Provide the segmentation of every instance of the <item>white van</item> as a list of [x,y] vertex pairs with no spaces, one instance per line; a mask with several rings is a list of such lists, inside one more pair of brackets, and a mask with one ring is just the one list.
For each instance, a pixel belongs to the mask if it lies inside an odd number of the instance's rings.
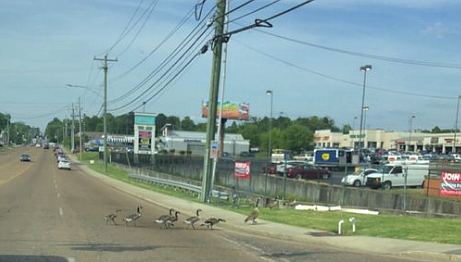
[[[404,187],[405,185],[409,187],[423,187],[425,178],[429,172],[429,165],[417,164],[410,165],[398,164],[386,164],[388,165],[381,166],[376,173],[369,174],[367,177],[366,186],[373,188],[381,188],[389,189],[393,187]],[[405,180],[405,173],[406,175],[406,183]]]

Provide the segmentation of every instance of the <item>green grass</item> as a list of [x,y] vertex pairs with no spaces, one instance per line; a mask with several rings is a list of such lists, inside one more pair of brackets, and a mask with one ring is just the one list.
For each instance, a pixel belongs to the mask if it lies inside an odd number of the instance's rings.
[[[339,212],[329,212],[301,211],[290,208],[275,208],[271,210],[266,208],[260,208],[260,214],[259,218],[270,221],[301,227],[326,231],[336,233],[339,220],[344,220],[343,231],[344,235],[352,235],[352,225],[348,218],[354,217],[356,221],[356,231],[355,235],[412,240],[461,245],[461,229],[459,219],[430,218],[432,219],[409,216],[395,215],[368,215]],[[107,175],[130,184],[175,197],[189,200],[199,202],[197,196],[189,192],[174,190],[170,188],[163,187],[136,182],[128,178],[128,172],[109,164]],[[243,204],[238,208],[233,208],[227,201],[220,201],[219,206],[224,209],[246,215],[250,213],[252,209],[247,203]],[[97,162],[88,166],[98,172],[103,173],[103,165]],[[211,204],[216,205],[216,201]]]

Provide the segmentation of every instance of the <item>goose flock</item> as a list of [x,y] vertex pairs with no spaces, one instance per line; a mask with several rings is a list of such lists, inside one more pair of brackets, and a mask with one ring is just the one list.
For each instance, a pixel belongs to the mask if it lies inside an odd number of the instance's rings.
[[[166,229],[172,229],[179,220],[179,215],[181,212],[173,208],[170,208],[168,214],[162,215],[155,220],[154,221],[155,223],[160,225]],[[126,216],[122,219],[125,223],[125,227],[128,227],[130,223],[136,227],[137,220],[141,219],[141,211],[143,208],[140,204],[136,209],[135,213]],[[197,209],[195,215],[186,218],[183,222],[187,225],[186,229],[196,229],[195,224],[199,223],[202,219],[200,215],[201,215],[202,209]],[[257,223],[256,219],[258,218],[259,214],[259,204],[262,198],[260,197],[256,199],[255,207],[245,219],[244,222],[251,221],[253,225]],[[204,220],[200,225],[201,228],[205,227],[209,229],[213,230],[213,226],[221,222],[226,222],[226,220],[221,218],[211,217]],[[116,219],[122,211],[121,209],[117,209],[113,212],[108,215],[104,216],[107,226],[110,222],[114,225],[119,225],[116,223]],[[279,202],[277,198],[273,201],[265,206],[271,209],[279,206]]]

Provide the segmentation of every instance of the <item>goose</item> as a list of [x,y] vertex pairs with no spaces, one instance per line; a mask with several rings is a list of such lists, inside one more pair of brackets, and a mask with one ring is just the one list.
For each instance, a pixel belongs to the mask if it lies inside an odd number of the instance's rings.
[[188,230],[191,225],[194,230],[195,230],[194,223],[198,222],[200,219],[200,212],[202,212],[202,209],[197,209],[196,212],[196,216],[192,216],[188,218],[184,221],[187,225],[187,228]]
[[134,214],[129,215],[127,216],[123,219],[125,222],[125,227],[127,226],[129,222],[134,222],[134,223],[136,227],[136,220],[138,220],[141,216],[141,209],[143,208],[142,206],[138,206],[137,208],[137,212]]
[[259,215],[259,207],[258,209],[259,203],[261,198],[258,198],[256,202],[255,208],[253,210],[247,217],[245,220],[245,223],[251,220],[253,225],[257,223],[256,220]]
[[165,221],[165,226],[166,224],[167,228],[169,228],[174,225],[175,222],[178,221],[178,214],[180,214],[180,212],[179,211],[175,211],[175,215],[173,216],[169,216]]
[[170,207],[169,214],[167,215],[163,215],[158,218],[155,222],[159,224],[164,224],[167,229],[168,227],[166,223],[166,222],[169,218],[173,217],[173,212],[175,212],[175,209],[171,208]]
[[297,204],[297,200],[295,199],[289,202],[286,202],[285,205],[290,206],[295,206]]
[[268,208],[272,210],[272,208],[277,207],[278,207],[279,203],[279,201],[277,198],[276,200],[266,205],[266,208]]
[[206,226],[207,228],[211,228],[211,230],[213,230],[213,226],[219,223],[220,222],[226,222],[226,220],[219,218],[211,218],[207,219],[202,225],[201,223],[201,227]]
[[122,210],[121,209],[117,209],[116,211],[106,216],[104,216],[104,218],[106,221],[106,225],[111,221],[114,225],[118,225],[117,224],[115,221],[115,219]]

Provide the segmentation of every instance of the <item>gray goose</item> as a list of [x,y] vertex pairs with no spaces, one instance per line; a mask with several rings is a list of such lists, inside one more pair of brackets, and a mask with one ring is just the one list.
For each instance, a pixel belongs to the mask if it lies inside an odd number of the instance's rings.
[[166,224],[167,228],[170,228],[172,226],[174,226],[174,223],[178,221],[178,214],[180,214],[180,212],[179,211],[175,211],[175,215],[173,216],[168,216],[170,217],[165,220],[165,226]]
[[129,222],[134,222],[135,227],[136,226],[136,222],[141,216],[141,209],[143,208],[142,206],[138,206],[137,208],[137,212],[134,214],[132,214],[127,216],[123,219],[125,222],[125,227],[127,226]]
[[200,212],[202,212],[202,210],[201,209],[197,209],[196,214],[196,216],[192,216],[188,218],[184,221],[187,225],[187,229],[189,229],[191,225],[194,230],[195,230],[194,224],[200,220]]
[[213,230],[213,226],[219,223],[220,222],[226,222],[226,220],[219,218],[211,218],[207,219],[203,224],[201,224],[202,227],[205,226],[208,228],[212,228],[210,229]]
[[168,226],[166,222],[169,218],[173,217],[173,212],[176,210],[172,208],[170,208],[169,213],[168,215],[163,215],[158,218],[155,222],[159,224],[164,224],[165,228],[168,228]]
[[110,221],[115,225],[117,225],[117,222],[116,224],[115,219],[122,210],[121,209],[117,209],[115,212],[110,214],[106,216],[104,216],[104,218],[106,221],[106,226]]
[[259,207],[258,209],[259,203],[261,198],[258,198],[254,209],[253,210],[247,217],[245,220],[245,223],[249,221],[252,221],[252,224],[256,224],[257,223],[256,219],[258,218],[259,214]]

